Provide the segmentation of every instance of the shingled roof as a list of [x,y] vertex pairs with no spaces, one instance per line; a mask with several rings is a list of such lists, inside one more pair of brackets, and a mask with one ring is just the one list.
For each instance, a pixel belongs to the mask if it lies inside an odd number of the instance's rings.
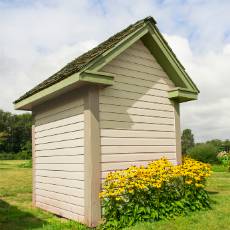
[[93,60],[101,55],[108,50],[112,48],[118,43],[124,39],[124,38],[138,29],[142,26],[145,22],[150,21],[156,25],[156,21],[151,17],[147,17],[141,20],[140,20],[114,35],[94,48],[85,53],[78,57],[74,60],[69,63],[56,73],[30,90],[13,103],[17,103],[22,100],[48,87],[58,82],[59,82],[73,74],[78,72],[88,65]]

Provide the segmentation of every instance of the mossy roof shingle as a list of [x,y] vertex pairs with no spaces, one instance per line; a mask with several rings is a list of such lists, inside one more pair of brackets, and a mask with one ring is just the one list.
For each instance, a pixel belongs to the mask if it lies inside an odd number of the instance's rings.
[[52,85],[68,77],[73,74],[78,72],[88,65],[93,60],[101,55],[108,50],[112,48],[118,43],[124,39],[127,36],[141,27],[146,21],[150,21],[154,23],[155,25],[155,21],[152,17],[148,17],[146,18],[141,20],[129,26],[123,30],[117,33],[100,44],[94,48],[83,54],[75,59],[69,63],[56,73],[54,74],[50,77],[33,88],[15,101],[15,103],[16,103]]

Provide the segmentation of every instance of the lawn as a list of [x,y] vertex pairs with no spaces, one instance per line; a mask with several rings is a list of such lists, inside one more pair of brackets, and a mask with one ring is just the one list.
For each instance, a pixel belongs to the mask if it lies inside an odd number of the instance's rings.
[[[28,229],[63,230],[67,229],[76,230],[86,230],[87,228],[75,222],[56,217],[56,216],[36,208],[33,208],[31,204],[31,169],[18,167],[24,162],[22,161],[0,161],[0,230],[21,230]],[[133,227],[125,229],[128,230],[146,230],[157,229],[161,230],[165,229],[170,230],[205,230],[215,230],[219,229],[230,230],[230,173],[226,171],[223,167],[216,166],[212,168],[215,171],[208,182],[208,188],[212,201],[212,209],[207,211],[197,212],[184,217],[179,217],[174,220],[166,221],[161,221],[157,223],[148,223],[138,224]]]

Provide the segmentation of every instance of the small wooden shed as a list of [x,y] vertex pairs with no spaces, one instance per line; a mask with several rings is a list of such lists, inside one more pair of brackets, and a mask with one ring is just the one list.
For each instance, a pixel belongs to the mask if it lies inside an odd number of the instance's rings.
[[91,50],[72,61],[52,76],[38,85],[14,102],[16,109],[32,111],[34,121],[33,128],[33,201],[34,205],[67,218],[73,219],[94,227],[101,218],[101,209],[98,195],[101,187],[101,182],[108,172],[112,170],[127,168],[131,165],[142,165],[165,156],[175,164],[181,162],[180,124],[179,103],[197,99],[199,91],[182,66],[157,28],[155,20],[150,16],[131,25]]

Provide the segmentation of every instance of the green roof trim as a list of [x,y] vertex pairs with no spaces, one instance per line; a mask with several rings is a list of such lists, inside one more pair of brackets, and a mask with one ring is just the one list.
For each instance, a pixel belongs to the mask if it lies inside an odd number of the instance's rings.
[[[169,77],[174,83],[177,88],[169,92],[170,98],[181,102],[188,101],[184,98],[178,99],[179,96],[172,96],[172,92],[178,91],[178,95],[185,96],[185,92],[189,91],[196,95],[190,98],[190,100],[196,100],[199,90],[190,78],[183,67],[161,34],[156,26],[156,21],[150,16],[131,25],[125,29],[111,37],[101,44],[72,61],[59,71],[29,91],[14,102],[16,109],[31,109],[31,105],[36,101],[55,93],[57,91],[68,89],[68,87],[74,84],[78,87],[87,84],[93,84],[112,85],[115,76],[111,74],[101,72],[100,69],[129,47],[138,40],[141,39],[146,47],[149,49],[152,54],[157,60]],[[31,104],[28,107],[27,104]]]
[[194,100],[196,100],[198,95],[197,92],[192,91],[194,90],[191,90],[184,88],[177,87],[169,91],[169,98],[176,101],[180,103],[183,102]]

